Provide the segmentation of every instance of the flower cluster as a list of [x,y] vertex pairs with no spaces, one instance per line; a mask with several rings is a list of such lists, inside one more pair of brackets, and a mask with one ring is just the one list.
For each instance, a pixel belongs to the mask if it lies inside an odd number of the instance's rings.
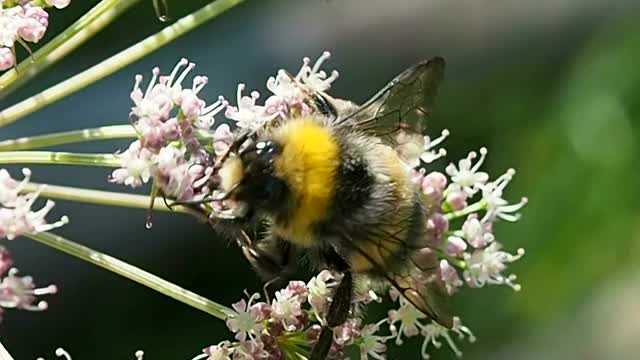
[[20,183],[9,176],[8,170],[0,169],[0,238],[6,238],[10,240],[25,233],[36,233],[50,230],[61,226],[67,223],[68,219],[66,216],[53,223],[47,223],[45,217],[54,205],[53,201],[47,200],[44,206],[36,211],[32,211],[32,206],[37,199],[42,189],[21,195],[30,178],[31,173],[29,169],[23,169],[24,178]]
[[[243,299],[233,305],[234,312],[228,316],[227,325],[235,335],[236,342],[224,341],[206,348],[193,360],[266,359],[281,359],[298,358],[298,355],[308,353],[319,337],[326,311],[341,275],[324,270],[306,284],[300,281],[292,281],[283,289],[277,292],[272,302],[258,302],[259,294],[251,295],[247,302]],[[470,341],[475,341],[473,334],[455,318],[453,328],[449,330],[435,323],[425,320],[426,317],[394,291],[390,291],[392,298],[399,299],[399,309],[389,311],[388,316],[374,323],[364,324],[357,316],[352,317],[343,324],[333,329],[333,342],[327,358],[334,359],[343,359],[346,347],[358,347],[362,359],[384,359],[388,341],[395,339],[396,344],[402,344],[402,338],[420,335],[424,337],[422,352],[423,358],[428,358],[427,350],[430,344],[437,348],[441,346],[439,339],[444,339],[457,355],[461,354],[452,339],[451,332],[462,338],[467,336]],[[355,293],[354,309],[372,300],[372,291],[367,289],[362,294]]]
[[227,107],[227,101],[220,97],[209,106],[197,95],[208,82],[207,77],[197,76],[193,78],[191,87],[183,88],[182,83],[196,65],[183,58],[168,76],[161,76],[159,68],[153,68],[152,77],[144,92],[141,88],[142,75],[138,75],[131,95],[134,105],[130,114],[131,121],[139,135],[139,139],[131,144],[127,150],[119,154],[123,166],[111,174],[111,181],[134,187],[140,186],[152,179],[164,195],[180,200],[192,200],[209,193],[206,183],[209,175],[205,166],[208,162],[208,152],[204,150],[196,136],[197,130],[209,130],[215,121],[213,117]]
[[[209,105],[197,95],[208,82],[205,76],[194,76],[190,87],[183,89],[182,84],[195,65],[183,58],[169,75],[161,77],[159,68],[154,68],[152,78],[144,92],[141,88],[142,77],[138,75],[131,97],[134,102],[130,119],[140,137],[127,150],[119,154],[123,167],[112,172],[111,181],[135,187],[151,180],[164,195],[179,200],[203,200],[215,190],[208,188],[216,162],[229,148],[238,134],[259,130],[268,122],[285,121],[295,115],[312,114],[314,110],[307,104],[300,83],[310,90],[326,92],[338,77],[338,71],[328,73],[320,68],[331,55],[326,51],[316,62],[304,57],[301,69],[294,76],[282,69],[265,83],[271,95],[262,103],[257,90],[245,95],[246,85],[238,85],[235,106],[220,97]],[[440,171],[433,171],[436,162],[448,155],[442,144],[451,134],[446,128],[435,138],[404,132],[398,133],[397,148],[422,193],[427,206],[426,235],[425,243],[434,257],[435,273],[440,276],[448,293],[452,296],[463,284],[475,289],[488,284],[501,284],[519,290],[515,275],[506,273],[508,265],[525,255],[521,248],[514,254],[504,251],[494,235],[494,227],[498,221],[517,221],[520,216],[518,212],[527,202],[526,197],[514,204],[504,199],[504,191],[516,172],[511,168],[495,179],[480,169],[487,155],[487,148],[471,152],[463,159],[450,164]],[[276,293],[273,302],[259,302],[257,293],[235,304],[226,325],[236,334],[235,342],[225,341],[207,348],[197,359],[279,359],[305,349],[299,347],[317,339],[340,274],[324,271],[307,283],[292,282],[284,289]],[[348,322],[334,329],[334,342],[330,355],[340,359],[346,346],[359,346],[363,358],[383,359],[390,338],[400,345],[404,337],[423,336],[422,357],[427,358],[431,347],[440,347],[442,338],[458,356],[460,352],[453,342],[452,334],[475,341],[473,334],[455,316],[451,330],[434,323],[403,297],[391,290],[390,296],[398,305],[386,318],[374,323],[364,324],[355,313]],[[365,291],[354,299],[354,306],[382,298],[370,287],[364,286]],[[210,202],[210,216],[221,216],[220,204]],[[219,121],[213,118],[222,113],[227,120]]]
[[17,42],[30,52],[26,42],[36,43],[41,40],[47,29],[49,16],[42,6],[49,7],[53,6],[59,9],[66,7],[70,2],[70,0],[21,1],[3,0],[0,3],[0,71],[8,69],[16,65],[15,51],[15,43]]
[[[283,69],[267,80],[266,86],[273,94],[261,105],[257,103],[261,95],[256,91],[252,91],[249,96],[244,95],[246,85],[238,84],[236,98],[237,104],[233,106],[221,96],[209,105],[197,95],[208,82],[207,76],[196,76],[191,79],[191,87],[183,88],[183,83],[196,65],[185,59],[180,60],[169,75],[161,76],[159,67],[153,69],[151,78],[145,90],[141,88],[143,79],[142,75],[137,75],[131,97],[134,103],[130,115],[130,121],[137,131],[139,139],[130,144],[129,148],[118,155],[123,165],[111,174],[110,181],[133,187],[139,186],[152,180],[164,195],[181,201],[202,199],[213,190],[206,187],[213,168],[208,167],[210,154],[221,156],[235,139],[230,124],[216,121],[214,117],[222,112],[234,128],[255,130],[276,117],[286,118],[293,113],[308,114],[312,111],[303,101],[303,95],[295,81],[302,82],[314,90],[325,91],[338,76],[337,70],[329,74],[319,68],[330,55],[327,51],[312,65],[309,58],[304,58],[302,67],[293,79]],[[212,140],[210,146],[201,146],[201,138]]]
[[56,294],[57,288],[54,284],[43,288],[36,288],[32,276],[18,276],[18,269],[12,267],[13,262],[9,253],[4,247],[0,246],[0,321],[5,309],[13,308],[31,311],[42,311],[48,308],[47,302],[42,300],[38,301],[37,297],[50,294]]
[[[428,202],[434,210],[430,215],[428,221],[429,240],[432,246],[437,247],[441,254],[440,265],[441,275],[446,285],[448,292],[452,294],[465,283],[470,287],[476,288],[489,284],[502,284],[510,286],[515,290],[520,290],[520,285],[515,283],[516,275],[503,275],[508,264],[520,259],[525,253],[524,249],[518,249],[515,255],[501,250],[502,246],[495,238],[493,231],[494,225],[498,220],[517,221],[520,217],[519,210],[528,202],[525,197],[513,205],[503,198],[503,192],[515,173],[511,168],[491,182],[489,174],[479,170],[487,154],[487,148],[481,148],[479,154],[473,151],[456,164],[450,163],[445,170],[446,175],[436,171],[427,173],[423,167],[415,173],[414,180],[420,187]],[[442,136],[449,135],[446,130]],[[464,282],[460,276],[461,271]],[[425,147],[426,151],[432,150]]]

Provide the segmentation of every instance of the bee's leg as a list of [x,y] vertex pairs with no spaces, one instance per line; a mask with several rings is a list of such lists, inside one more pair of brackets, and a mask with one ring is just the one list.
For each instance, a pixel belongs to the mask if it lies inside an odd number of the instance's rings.
[[311,353],[310,360],[324,360],[327,356],[330,350],[333,340],[333,328],[342,324],[347,320],[351,307],[353,291],[353,282],[352,275],[348,265],[336,252],[332,250],[324,255],[329,265],[342,272],[343,276],[336,290],[329,308],[326,319],[327,323],[322,329],[319,337]]
[[287,273],[290,269],[294,252],[290,244],[277,236],[273,235],[255,242],[243,231],[242,231],[237,241],[244,255],[258,274],[266,281],[273,283],[276,278]]

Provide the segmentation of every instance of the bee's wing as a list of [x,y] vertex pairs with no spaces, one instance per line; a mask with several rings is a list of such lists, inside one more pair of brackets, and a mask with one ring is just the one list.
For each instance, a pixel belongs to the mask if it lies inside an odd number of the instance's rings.
[[395,143],[395,136],[398,131],[403,130],[412,133],[420,134],[425,130],[425,119],[431,115],[438,86],[444,77],[445,61],[440,57],[435,57],[430,60],[426,60],[412,66],[401,73],[364,104],[356,109],[341,116],[337,119],[337,123],[353,127],[381,138],[389,143]]
[[[431,319],[443,326],[449,328],[453,327],[453,318],[449,309],[450,297],[447,292],[446,287],[442,278],[438,258],[434,250],[428,247],[416,249],[411,246],[394,234],[388,233],[381,234],[376,231],[366,244],[361,241],[354,241],[348,238],[346,240],[351,250],[356,252],[366,259],[372,266],[374,273],[386,279],[394,287],[412,304]],[[406,251],[400,259],[404,265],[399,269],[390,269],[379,260],[392,255],[400,247]]]
[[442,279],[438,260],[437,256],[433,250],[429,248],[423,248],[414,255],[411,262],[407,267],[401,271],[389,271],[384,273],[387,279],[408,301],[434,321],[447,328],[453,327],[453,318],[450,313],[449,306],[450,298],[446,290],[446,287]]

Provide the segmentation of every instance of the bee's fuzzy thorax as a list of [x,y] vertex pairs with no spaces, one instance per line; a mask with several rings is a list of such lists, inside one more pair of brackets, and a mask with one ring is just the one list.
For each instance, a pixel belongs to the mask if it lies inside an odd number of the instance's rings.
[[310,118],[301,118],[288,122],[274,132],[273,139],[282,146],[282,152],[275,162],[274,172],[279,177],[283,178],[289,186],[293,199],[295,209],[290,214],[284,223],[276,225],[279,233],[290,241],[306,247],[314,245],[314,238],[311,232],[311,225],[325,218],[333,202],[335,190],[335,179],[340,157],[339,145],[331,129],[322,125]]

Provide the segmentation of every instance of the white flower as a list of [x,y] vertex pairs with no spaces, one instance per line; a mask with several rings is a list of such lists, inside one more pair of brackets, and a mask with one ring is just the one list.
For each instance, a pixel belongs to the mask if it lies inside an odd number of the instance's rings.
[[231,355],[233,352],[233,348],[230,348],[231,344],[229,341],[223,341],[216,345],[212,345],[204,349],[203,353],[193,358],[192,360],[200,360],[204,359],[209,360],[231,360]]
[[156,83],[160,73],[159,67],[154,67],[152,71],[153,76],[147,87],[145,92],[143,93],[140,86],[144,77],[139,74],[135,76],[135,84],[130,96],[135,105],[130,112],[138,118],[148,117],[154,120],[164,121],[168,119],[174,106],[171,94],[167,86],[162,83]]
[[463,224],[462,229],[463,235],[469,244],[476,248],[480,248],[484,247],[495,240],[495,238],[491,231],[491,227],[490,223],[482,223],[478,218],[477,214],[474,213],[469,215]]
[[302,311],[300,299],[296,293],[287,289],[283,289],[275,293],[275,298],[272,303],[271,308],[271,317],[276,321],[282,324],[286,331],[295,331],[298,323],[297,317],[302,315]]
[[267,103],[278,104],[284,103],[289,106],[294,106],[302,102],[302,92],[296,83],[286,71],[281,69],[278,72],[275,78],[272,76],[267,79],[266,88],[274,94],[271,98],[270,96],[271,101],[268,100]]
[[421,326],[420,320],[428,318],[427,316],[410,303],[402,296],[399,299],[400,307],[396,310],[389,310],[388,315],[389,323],[395,327],[395,322],[400,322],[400,326],[397,330],[396,344],[400,346],[403,342],[401,337],[403,335],[407,337],[411,337],[419,334]]
[[256,105],[256,101],[260,96],[258,92],[256,91],[251,92],[251,96],[241,96],[245,88],[245,84],[240,83],[237,88],[237,107],[227,106],[225,116],[230,119],[235,121],[238,128],[253,130],[260,128],[267,120],[275,118],[278,114],[267,115],[263,106]]
[[252,308],[253,301],[259,298],[259,294],[256,293],[251,296],[247,302],[243,299],[232,305],[235,313],[229,316],[226,322],[229,329],[236,334],[235,338],[240,341],[245,341],[248,336],[251,340],[261,332],[264,328],[260,320],[259,312]]
[[475,151],[470,152],[466,158],[459,160],[457,167],[452,163],[447,166],[446,169],[447,174],[451,176],[452,182],[468,194],[472,195],[476,193],[479,186],[486,183],[490,176],[485,172],[480,172],[478,171],[484,160],[488,151],[484,147],[480,149],[480,158],[474,165],[471,161],[477,157],[477,155]]
[[438,138],[433,140],[428,136],[423,136],[414,132],[400,131],[396,134],[395,140],[396,146],[396,150],[411,169],[419,166],[421,160],[426,163],[430,163],[446,155],[447,151],[443,148],[435,149],[435,147],[444,141],[449,135],[449,131],[445,129]]
[[16,268],[12,268],[0,283],[0,307],[7,308],[16,308],[31,311],[41,311],[46,310],[48,306],[46,301],[40,301],[36,302],[38,296],[53,294],[57,293],[57,288],[54,284],[43,288],[36,288],[32,277],[28,276],[20,277]]
[[463,339],[466,334],[469,342],[475,342],[476,338],[475,337],[468,327],[462,325],[459,317],[453,317],[453,328],[450,330],[434,322],[432,322],[422,328],[421,334],[424,338],[421,352],[423,360],[431,358],[427,352],[427,349],[430,344],[439,349],[443,345],[437,338],[444,338],[447,343],[457,357],[462,357],[462,352],[457,347],[450,335],[450,331],[458,335],[459,339]]
[[443,142],[451,133],[446,129],[442,131],[440,136],[432,140],[429,136],[424,136],[423,139],[424,142],[422,152],[420,155],[420,159],[427,164],[432,162],[446,155],[447,153],[445,149],[441,148],[436,150],[436,146]]
[[195,127],[202,129],[210,129],[215,122],[214,116],[221,112],[223,110],[227,108],[228,103],[221,95],[217,101],[210,105],[203,107],[200,114],[194,123]]
[[70,3],[71,0],[45,0],[45,2],[52,6],[56,7],[57,9],[61,9],[67,7]]
[[320,68],[325,60],[329,59],[331,55],[329,51],[325,51],[317,60],[311,68],[310,64],[310,59],[307,57],[303,58],[303,65],[295,78],[296,80],[300,81],[306,85],[311,89],[318,92],[324,92],[329,89],[331,85],[339,76],[338,71],[334,70],[331,72],[331,76],[327,77],[327,72],[320,70]]
[[387,347],[385,343],[394,336],[384,336],[376,335],[376,333],[379,329],[380,325],[386,321],[384,320],[376,324],[368,324],[364,326],[360,333],[360,337],[361,341],[360,346],[360,358],[364,360],[370,356],[376,360],[382,360],[386,359],[384,352],[386,351]]
[[148,182],[151,176],[151,158],[153,154],[148,150],[142,147],[140,141],[133,141],[127,150],[117,155],[117,156],[121,161],[122,168],[113,171],[109,181],[130,186],[134,188]]
[[507,221],[516,221],[520,218],[520,214],[516,213],[529,201],[524,196],[517,204],[508,204],[507,200],[502,198],[504,189],[512,179],[515,174],[515,169],[510,169],[505,173],[492,182],[478,186],[482,191],[482,195],[483,199],[486,203],[487,211],[481,222],[484,223],[494,221],[497,217]]
[[193,164],[189,162],[185,159],[185,149],[169,145],[160,149],[159,153],[152,156],[152,162],[154,165],[154,179],[165,195],[173,197],[180,200],[185,200],[191,197],[194,180],[194,173],[190,171]]
[[312,278],[307,284],[308,294],[308,301],[312,307],[320,317],[326,314],[329,302],[333,293],[333,287],[335,286],[337,279],[329,270],[322,270],[317,276]]
[[441,277],[446,287],[447,292],[452,295],[456,292],[457,288],[464,284],[460,278],[457,271],[454,267],[450,265],[448,261],[443,258],[440,262]]
[[65,216],[58,221],[50,224],[44,219],[55,204],[52,200],[48,200],[43,207],[36,211],[32,211],[31,207],[37,199],[43,187],[34,192],[28,193],[24,195],[19,195],[29,180],[31,173],[29,169],[23,169],[24,179],[19,183],[11,178],[6,170],[0,168],[0,238],[6,238],[11,240],[25,233],[36,233],[50,230],[61,226],[68,223],[68,218]]
[[18,30],[23,26],[24,20],[24,10],[21,6],[17,6],[7,9],[3,9],[0,5],[0,46],[10,48],[12,48],[15,42],[18,38]]
[[472,287],[481,287],[487,284],[494,284],[498,285],[503,284],[510,286],[516,291],[520,290],[521,286],[513,282],[518,278],[513,274],[505,276],[501,273],[507,268],[507,263],[511,263],[520,259],[525,253],[524,249],[520,248],[517,251],[516,256],[500,250],[501,246],[498,242],[493,242],[484,249],[477,249],[471,253],[465,253],[464,258],[467,268],[464,272],[463,275],[468,285]]

